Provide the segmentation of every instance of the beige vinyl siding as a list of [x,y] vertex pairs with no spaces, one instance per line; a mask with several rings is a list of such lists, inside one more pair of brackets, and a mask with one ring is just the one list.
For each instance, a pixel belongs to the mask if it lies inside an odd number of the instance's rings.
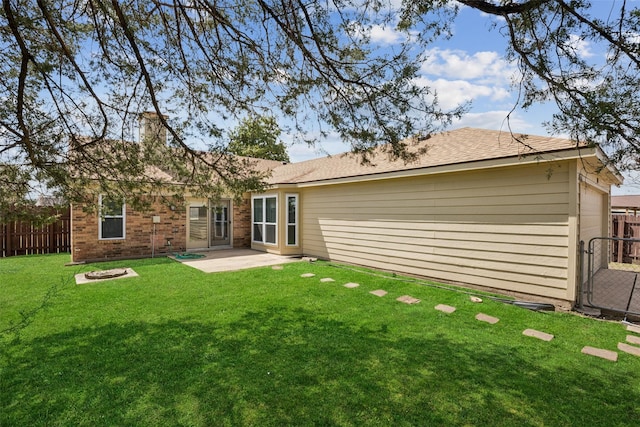
[[569,168],[566,162],[555,167],[549,176],[549,164],[461,173],[456,173],[338,185],[330,185],[305,188],[302,193],[302,240],[304,254],[446,280],[565,299],[567,294],[568,222],[569,197],[568,192]]
[[[608,206],[605,206],[606,194],[600,190],[586,183],[581,183],[580,188],[580,240],[584,241],[587,251],[590,240],[595,237],[608,237]],[[595,248],[596,256],[593,257],[594,264],[594,271],[606,266],[608,257],[608,242],[605,240],[600,240],[595,243]]]

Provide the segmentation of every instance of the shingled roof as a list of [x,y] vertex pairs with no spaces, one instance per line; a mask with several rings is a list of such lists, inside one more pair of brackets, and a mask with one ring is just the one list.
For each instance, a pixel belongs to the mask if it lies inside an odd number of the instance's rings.
[[269,183],[274,185],[283,184],[304,183],[341,178],[353,177],[449,165],[504,158],[518,158],[579,148],[576,143],[568,139],[518,134],[513,134],[509,132],[471,128],[468,127],[436,134],[427,139],[409,143],[409,151],[417,153],[426,148],[426,153],[418,155],[415,161],[405,162],[400,159],[392,160],[382,147],[376,148],[370,164],[362,164],[360,156],[352,153],[345,153],[307,161],[279,166],[273,169]]

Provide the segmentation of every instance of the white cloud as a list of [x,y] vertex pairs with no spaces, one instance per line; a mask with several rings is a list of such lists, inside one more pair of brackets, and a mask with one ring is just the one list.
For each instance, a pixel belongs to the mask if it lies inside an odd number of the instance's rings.
[[633,32],[629,31],[624,34],[624,38],[626,42],[635,44],[639,44],[640,42],[640,33],[636,32]]
[[386,46],[397,44],[407,41],[407,34],[396,30],[393,26],[376,24],[368,26],[363,26],[360,22],[354,21],[349,24],[347,31],[353,37],[357,40],[361,40],[366,37],[370,39],[371,42]]
[[496,110],[476,113],[468,113],[459,119],[453,122],[453,128],[467,127],[501,130],[508,130],[510,125],[514,132],[521,133],[529,132],[535,134],[544,135],[547,133],[537,125],[528,121],[518,113],[511,113],[508,122],[506,118],[510,115],[510,110]]
[[439,104],[443,109],[450,109],[467,102],[472,101],[482,97],[487,98],[492,101],[501,101],[507,99],[513,95],[507,88],[503,87],[479,84],[464,80],[450,80],[442,79],[430,80],[421,76],[414,81],[418,86],[429,87],[437,92]]
[[569,45],[576,53],[580,57],[585,58],[589,58],[595,56],[591,49],[591,43],[582,39],[576,35],[570,35],[569,41]]
[[403,42],[406,38],[406,35],[392,28],[385,26],[377,25],[373,25],[369,32],[370,37],[373,42],[390,45]]
[[499,53],[492,51],[482,51],[471,54],[467,52],[459,50],[449,50],[436,48],[427,52],[427,58],[420,69],[423,74],[441,77],[451,79],[455,78],[462,79],[471,79],[486,82],[494,82],[508,85],[517,71],[517,69],[515,65],[503,59]]

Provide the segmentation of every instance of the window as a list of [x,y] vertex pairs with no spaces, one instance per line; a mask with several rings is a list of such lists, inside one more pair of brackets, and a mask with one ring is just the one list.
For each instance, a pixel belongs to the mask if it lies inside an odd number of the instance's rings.
[[120,201],[116,201],[99,196],[100,215],[99,228],[99,239],[125,239],[125,225],[126,209],[125,204]]
[[277,197],[273,196],[274,197],[257,197],[253,198],[253,216],[252,239],[255,242],[270,244],[277,244]]
[[298,195],[289,194],[286,196],[287,202],[287,246],[297,246],[298,242]]

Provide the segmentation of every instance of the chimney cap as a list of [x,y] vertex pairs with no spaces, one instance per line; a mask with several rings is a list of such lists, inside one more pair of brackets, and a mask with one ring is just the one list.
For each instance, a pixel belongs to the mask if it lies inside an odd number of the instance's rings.
[[156,118],[160,116],[162,116],[165,120],[169,118],[169,116],[164,114],[159,114],[154,111],[145,111],[139,114],[140,119],[151,119]]

